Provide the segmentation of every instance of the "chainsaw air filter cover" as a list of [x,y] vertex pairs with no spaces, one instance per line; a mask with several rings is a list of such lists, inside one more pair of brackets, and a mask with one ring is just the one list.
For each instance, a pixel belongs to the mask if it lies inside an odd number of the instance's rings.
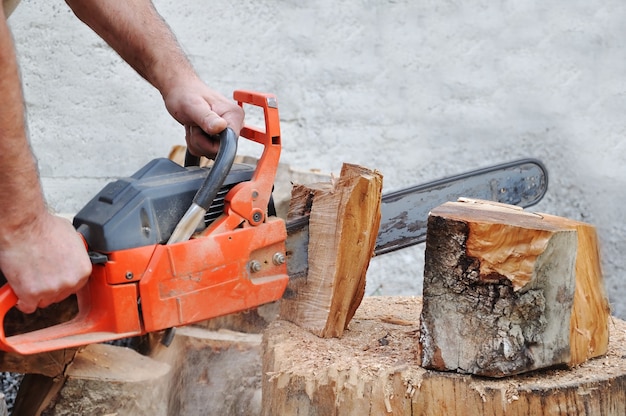
[[[195,195],[210,171],[210,167],[183,167],[166,158],[159,158],[151,161],[129,178],[120,179],[107,185],[74,216],[73,225],[85,238],[90,250],[105,253],[149,245],[165,243],[182,217],[190,206]],[[223,213],[225,196],[235,184],[252,179],[255,167],[247,164],[234,164],[231,169],[220,191],[207,212],[204,226],[208,225]]]

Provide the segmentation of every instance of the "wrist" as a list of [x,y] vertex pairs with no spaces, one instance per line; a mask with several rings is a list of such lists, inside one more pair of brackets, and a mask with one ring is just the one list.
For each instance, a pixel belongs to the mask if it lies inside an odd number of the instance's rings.
[[186,67],[182,66],[173,70],[164,70],[151,82],[160,93],[165,102],[169,96],[178,92],[187,90],[200,91],[205,88],[204,84],[195,71],[191,66]]

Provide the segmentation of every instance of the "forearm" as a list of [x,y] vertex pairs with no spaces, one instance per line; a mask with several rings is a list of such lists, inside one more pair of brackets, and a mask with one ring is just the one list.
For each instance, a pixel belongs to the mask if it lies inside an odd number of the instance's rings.
[[161,92],[164,96],[172,90],[181,79],[197,78],[195,71],[182,50],[171,30],[154,8],[150,0],[66,0],[78,18],[88,25],[100,36],[128,63],[143,77]]
[[2,109],[0,113],[0,180],[0,248],[7,244],[6,240],[11,238],[11,234],[30,222],[33,218],[45,211],[45,206],[37,170],[36,162],[27,139],[24,104],[17,62],[11,35],[3,14],[0,19],[0,93]]
[[244,112],[236,103],[210,88],[199,78],[177,41],[171,30],[154,8],[150,0],[66,0],[76,15],[99,35],[127,62],[141,75],[160,91],[167,109],[174,119],[185,126],[186,134],[185,138],[192,154],[213,157],[219,148],[219,142],[212,137],[229,126],[238,134],[243,125]]

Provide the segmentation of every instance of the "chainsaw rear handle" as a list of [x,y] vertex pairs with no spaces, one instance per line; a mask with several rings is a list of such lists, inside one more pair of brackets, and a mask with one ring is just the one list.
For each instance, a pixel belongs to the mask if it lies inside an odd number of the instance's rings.
[[[121,302],[116,302],[116,287],[108,293],[100,293],[96,295],[99,283],[93,284],[89,282],[76,293],[78,305],[78,314],[70,320],[59,324],[16,335],[6,336],[4,325],[4,321],[9,310],[16,305],[18,298],[8,283],[0,287],[0,350],[24,355],[75,347],[139,335],[141,335],[141,326],[137,312],[132,312],[136,307],[136,299],[132,294],[133,288],[129,285],[118,285],[120,290],[127,292],[127,296],[119,296]],[[120,314],[121,306],[126,311],[127,315]]]

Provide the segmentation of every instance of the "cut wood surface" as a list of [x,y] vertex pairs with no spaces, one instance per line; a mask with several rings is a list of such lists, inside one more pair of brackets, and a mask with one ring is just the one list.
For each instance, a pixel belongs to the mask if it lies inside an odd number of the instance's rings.
[[305,279],[291,280],[288,290],[296,294],[293,298],[280,300],[280,318],[291,321],[319,336],[326,337],[337,337],[342,335],[360,302],[365,292],[365,275],[373,254],[380,221],[380,210],[382,190],[382,176],[377,172],[356,165],[344,164],[339,178],[331,183],[323,183],[312,185],[297,185],[293,188],[288,220],[309,214],[308,274]]
[[553,216],[542,214],[545,219],[571,228],[576,229],[578,242],[575,268],[576,272],[576,284],[570,326],[570,350],[571,356],[568,365],[573,366],[580,364],[590,358],[605,354],[608,347],[609,331],[610,307],[607,296],[601,266],[600,244],[595,227],[585,223]]
[[298,414],[327,416],[340,415],[410,415],[414,416],[459,415],[527,416],[534,415],[623,415],[626,407],[626,322],[616,319],[611,320],[611,339],[605,356],[589,360],[575,368],[545,369],[501,379],[491,379],[457,373],[428,370],[421,367],[418,345],[421,297],[365,297],[343,338],[321,339],[289,322],[280,319],[271,324],[263,336],[263,415]]
[[496,377],[500,377],[563,364],[573,366],[604,353],[607,347],[609,310],[601,275],[597,241],[593,227],[563,218],[524,211],[517,207],[483,201],[448,202],[432,210],[429,216],[425,257],[424,286],[424,307],[422,312],[420,341],[423,365],[427,368]]

